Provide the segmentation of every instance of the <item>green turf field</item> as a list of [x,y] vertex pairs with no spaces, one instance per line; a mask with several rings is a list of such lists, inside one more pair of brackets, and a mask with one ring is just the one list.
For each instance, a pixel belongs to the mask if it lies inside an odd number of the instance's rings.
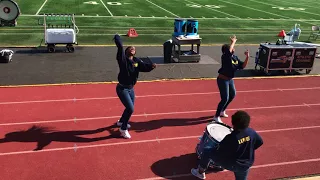
[[[299,41],[307,41],[310,33],[312,25],[320,25],[319,0],[306,0],[302,1],[292,0],[219,0],[115,0],[119,2],[111,2],[104,0],[16,0],[21,10],[21,14],[16,27],[0,27],[0,46],[15,45],[27,45],[38,46],[43,39],[44,33],[44,26],[38,24],[38,18],[43,19],[41,15],[45,13],[69,13],[76,14],[76,24],[79,29],[77,39],[80,45],[95,45],[93,44],[105,45],[112,44],[112,38],[115,33],[126,34],[129,28],[135,28],[140,36],[136,38],[125,38],[126,44],[149,44],[162,45],[166,40],[170,39],[174,28],[174,18],[195,18],[199,20],[199,33],[205,44],[220,44],[229,41],[228,37],[233,34],[236,34],[238,38],[238,43],[259,43],[268,41],[274,42],[278,39],[277,35],[283,28],[287,33],[293,28],[295,23],[299,23],[302,31]],[[319,43],[320,36],[317,41],[311,39],[310,42]]]

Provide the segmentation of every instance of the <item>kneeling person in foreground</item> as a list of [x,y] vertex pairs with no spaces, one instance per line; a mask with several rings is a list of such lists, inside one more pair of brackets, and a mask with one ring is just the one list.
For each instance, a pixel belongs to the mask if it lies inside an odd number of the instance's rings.
[[213,161],[215,166],[219,166],[230,171],[234,172],[236,180],[246,180],[249,172],[250,167],[253,165],[255,158],[255,151],[264,143],[261,137],[256,131],[249,127],[250,121],[250,117],[248,113],[244,111],[238,111],[232,115],[232,123],[234,130],[231,134],[227,135],[220,143],[218,149],[204,149],[198,168],[194,168],[190,171],[193,175],[201,179],[205,179],[205,172],[208,168],[211,159]]

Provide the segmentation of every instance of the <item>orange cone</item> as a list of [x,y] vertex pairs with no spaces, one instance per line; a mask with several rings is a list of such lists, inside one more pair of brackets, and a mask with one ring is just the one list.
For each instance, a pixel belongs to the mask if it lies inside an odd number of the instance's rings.
[[286,35],[286,34],[284,30],[281,30],[278,35],[278,37],[285,37]]
[[130,37],[138,37],[138,35],[135,29],[134,28],[130,28],[127,34],[129,38]]

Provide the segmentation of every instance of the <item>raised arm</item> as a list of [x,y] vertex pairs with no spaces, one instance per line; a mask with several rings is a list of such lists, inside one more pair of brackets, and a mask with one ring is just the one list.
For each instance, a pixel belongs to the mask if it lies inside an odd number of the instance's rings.
[[114,36],[114,40],[116,45],[118,49],[117,52],[117,59],[118,61],[122,61],[125,60],[125,56],[123,46],[122,41],[119,35],[117,34]]
[[242,65],[243,70],[246,66],[247,66],[249,58],[249,52],[247,49],[245,52],[246,58],[243,64]]
[[237,68],[238,69],[243,69],[247,66],[248,60],[248,55],[246,58],[244,62],[239,59],[236,55],[232,55],[232,59],[236,61],[238,61]]
[[235,44],[237,40],[235,35],[232,37],[230,37],[231,42],[229,50],[231,54],[232,50],[233,51]]

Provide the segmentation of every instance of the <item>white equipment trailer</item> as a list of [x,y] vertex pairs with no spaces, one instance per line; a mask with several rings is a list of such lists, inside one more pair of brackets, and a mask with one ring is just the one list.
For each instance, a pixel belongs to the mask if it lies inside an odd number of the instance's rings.
[[75,24],[75,19],[74,14],[44,14],[43,18],[44,32],[45,45],[47,45],[47,49],[49,53],[55,52],[56,45],[63,44],[65,44],[68,52],[74,52],[75,50],[73,45],[75,44],[78,45],[76,35],[77,35],[79,31],[76,25]]

